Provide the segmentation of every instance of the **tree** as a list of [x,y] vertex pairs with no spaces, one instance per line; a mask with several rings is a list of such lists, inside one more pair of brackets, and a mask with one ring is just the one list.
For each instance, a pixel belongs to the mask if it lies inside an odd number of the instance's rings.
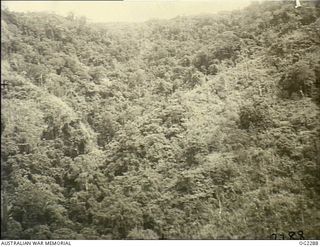
[[239,117],[240,115],[239,123],[241,128],[246,129],[256,128],[261,129],[259,128],[265,129],[271,126],[272,126],[272,120],[270,114],[268,110],[268,106],[264,103],[259,103],[261,104],[254,103],[256,104],[243,105],[240,109]]
[[301,97],[307,96],[311,96],[312,89],[316,81],[316,79],[315,72],[310,68],[309,64],[305,61],[300,61],[298,62],[292,66],[290,66],[285,74],[279,82],[280,86],[284,92],[286,92],[288,97],[291,97],[293,93],[294,93]]

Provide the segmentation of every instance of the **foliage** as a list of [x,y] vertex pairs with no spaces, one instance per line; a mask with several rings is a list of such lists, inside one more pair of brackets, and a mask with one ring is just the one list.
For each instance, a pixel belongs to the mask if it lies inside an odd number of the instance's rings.
[[1,55],[2,81],[8,85],[2,91],[1,131],[2,205],[2,239],[268,239],[275,233],[303,230],[306,239],[320,238],[319,223],[319,166],[320,162],[319,123],[320,76],[319,55],[319,6],[311,2],[303,2],[303,7],[298,9],[287,1],[275,2],[253,3],[247,9],[227,13],[174,18],[170,20],[152,20],[138,24],[94,24],[72,14],[66,17],[45,13],[16,13],[5,9],[1,10]]
[[293,93],[299,94],[303,96],[311,96],[312,88],[313,90],[316,79],[315,73],[305,61],[301,61],[296,63],[292,66],[288,68],[288,71],[284,76],[280,82],[282,89],[288,93],[289,97],[291,97]]

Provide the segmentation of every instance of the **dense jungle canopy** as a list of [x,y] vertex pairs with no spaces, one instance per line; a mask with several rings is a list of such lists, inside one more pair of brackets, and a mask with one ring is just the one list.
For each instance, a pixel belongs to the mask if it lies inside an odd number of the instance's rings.
[[320,7],[317,2],[302,2],[302,7],[295,10],[293,1],[254,3],[246,9],[210,15],[186,16],[165,20],[152,20],[141,23],[94,24],[71,14],[65,17],[47,13],[20,13],[1,9],[1,80],[6,85],[1,91],[1,176],[2,212],[1,219],[2,239],[270,239],[272,234],[293,231],[302,231],[306,239],[320,239],[320,118],[319,114],[320,94]]

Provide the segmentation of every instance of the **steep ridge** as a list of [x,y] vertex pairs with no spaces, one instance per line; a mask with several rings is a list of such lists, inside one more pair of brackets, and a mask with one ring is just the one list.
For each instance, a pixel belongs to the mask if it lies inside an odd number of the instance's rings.
[[109,25],[88,23],[82,18],[33,13],[23,14],[2,10],[1,51],[2,80],[9,85],[2,92],[2,199],[2,236],[6,239],[271,239],[274,233],[296,232],[295,238],[299,238],[302,230],[305,238],[316,240],[319,236],[320,162],[319,98],[320,72],[319,25],[320,10],[316,2],[303,2],[303,7],[297,10],[289,1],[256,3],[244,10],[207,16],[179,17],[169,20],[152,20],[138,25],[122,24]]

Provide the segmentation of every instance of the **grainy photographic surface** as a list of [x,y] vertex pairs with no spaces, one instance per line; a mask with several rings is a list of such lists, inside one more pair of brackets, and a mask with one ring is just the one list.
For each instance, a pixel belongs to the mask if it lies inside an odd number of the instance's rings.
[[320,131],[319,126],[320,80],[320,4],[315,1],[257,1],[196,1],[50,2],[3,2],[1,9],[1,239],[8,239],[206,239],[320,239]]

